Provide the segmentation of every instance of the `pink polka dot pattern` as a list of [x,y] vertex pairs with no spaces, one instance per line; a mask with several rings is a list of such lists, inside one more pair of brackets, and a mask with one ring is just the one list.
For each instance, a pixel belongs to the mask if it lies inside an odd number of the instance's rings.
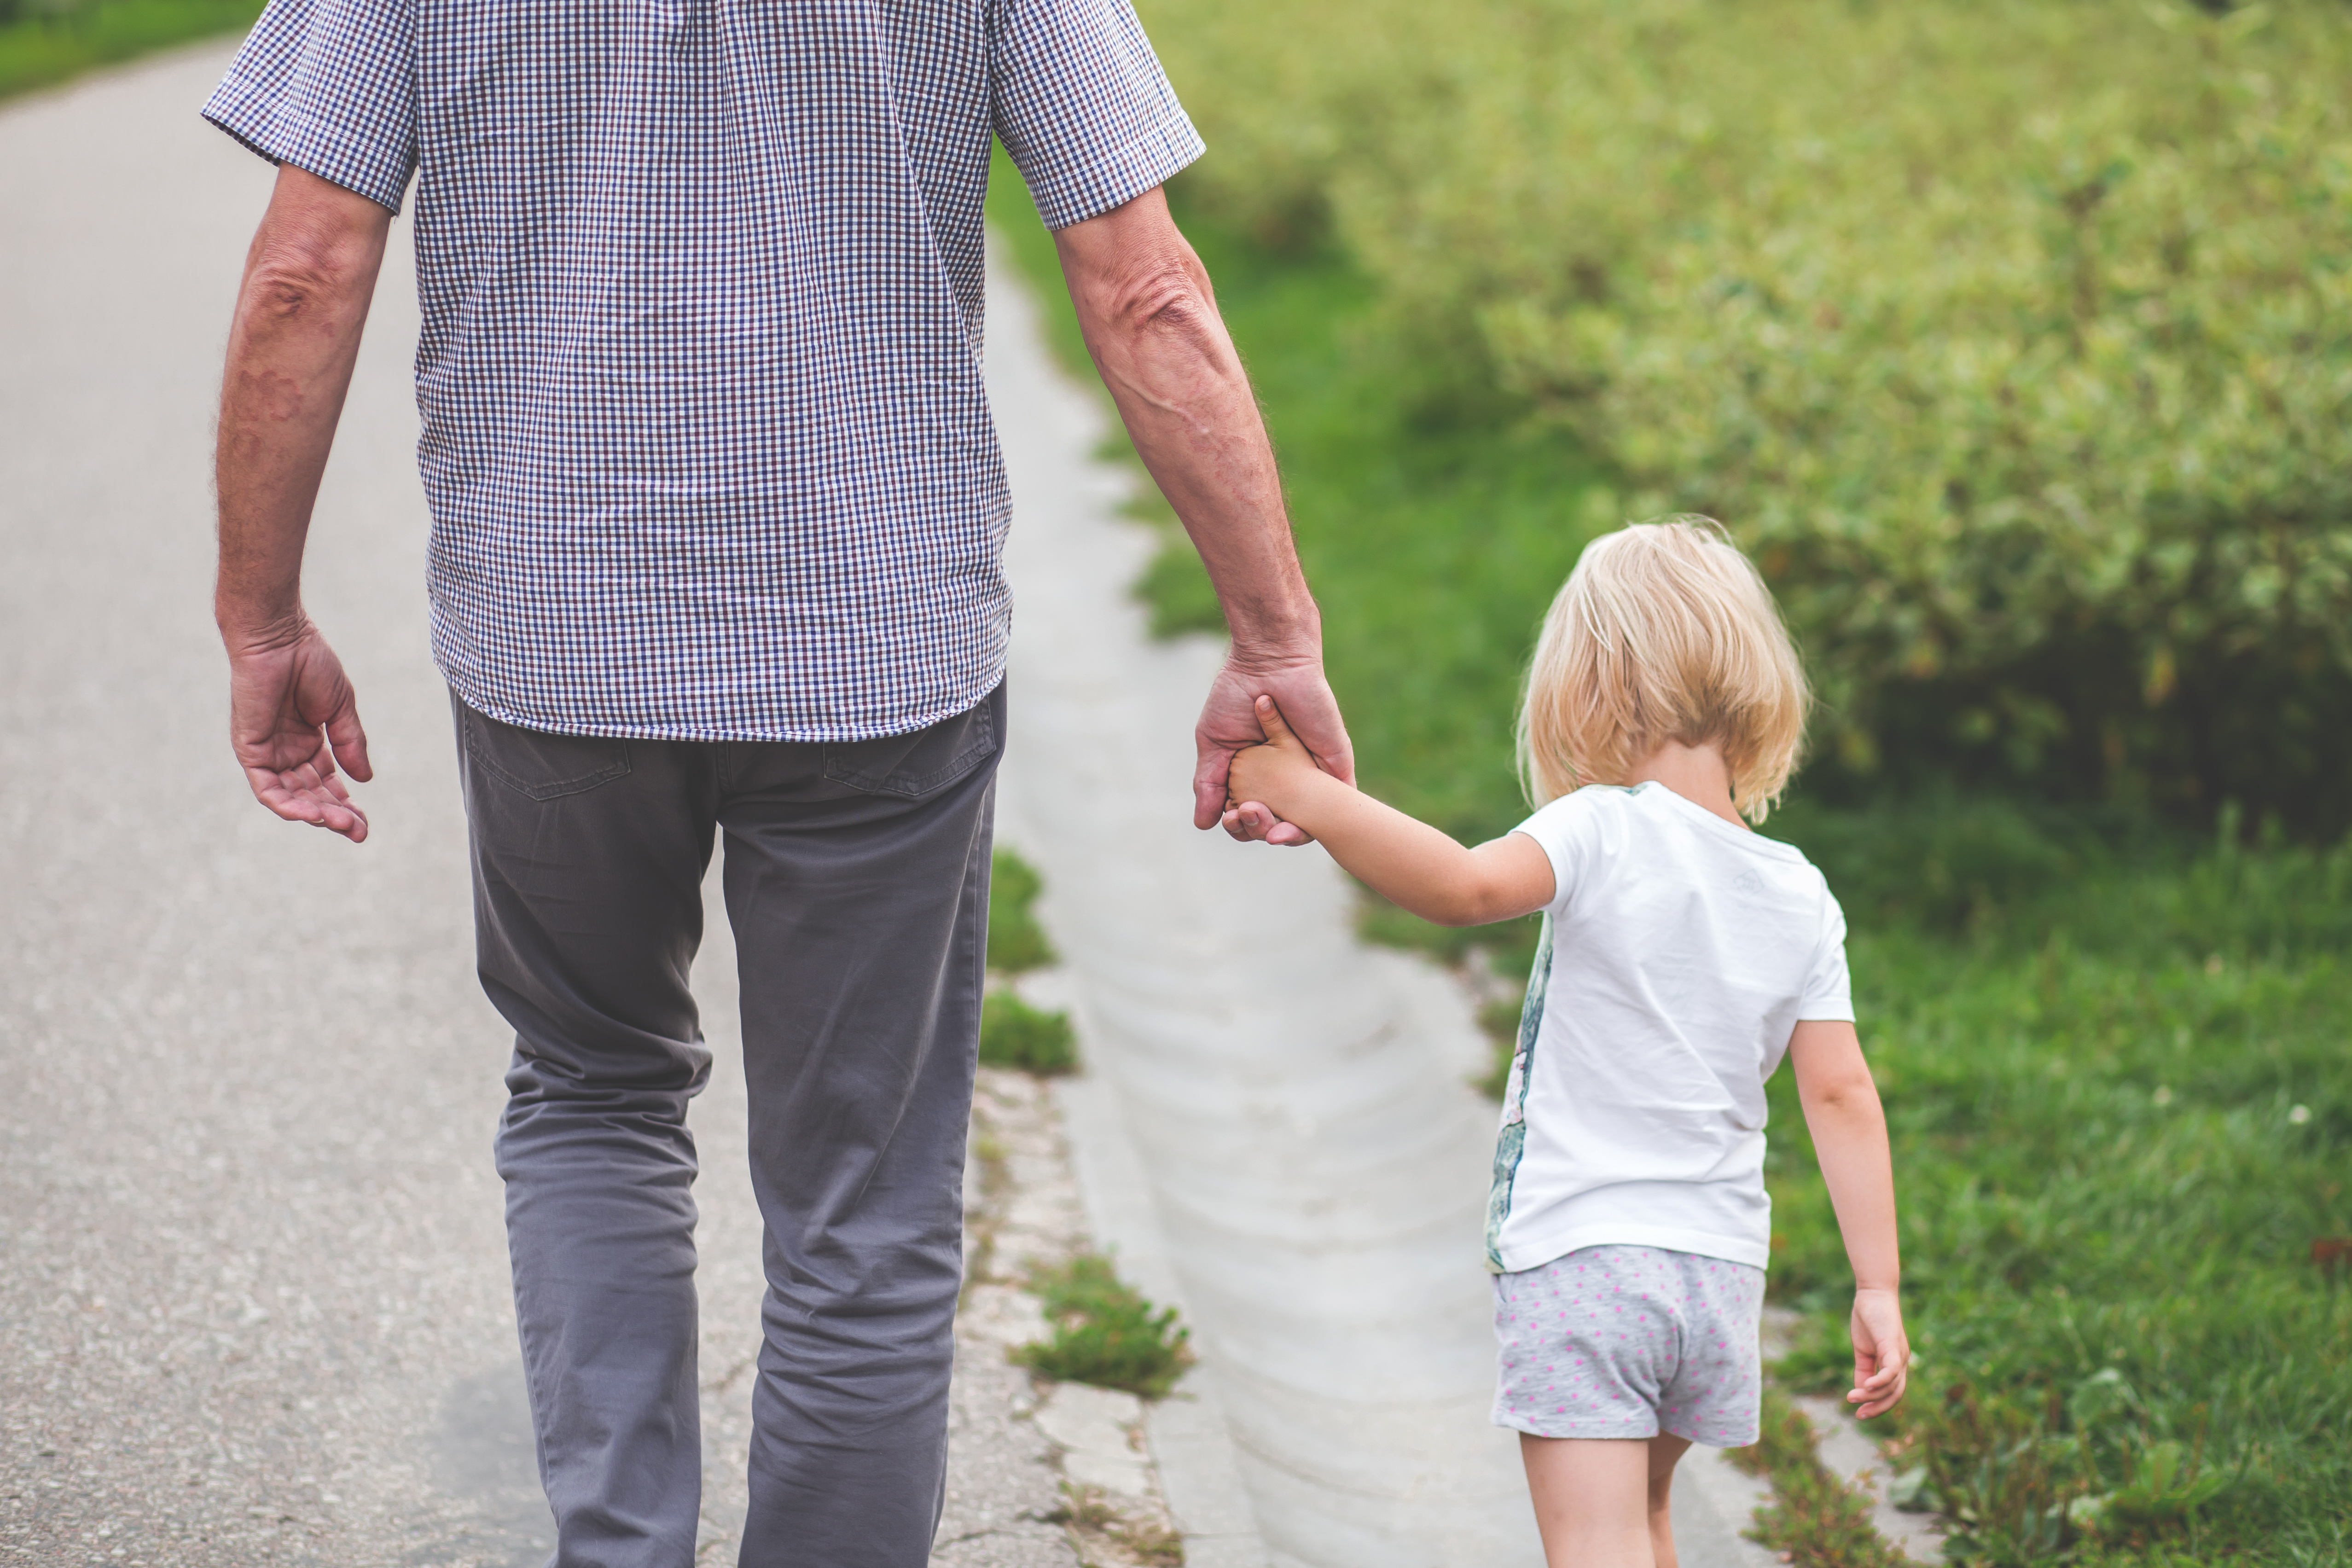
[[1648,1438],[1663,1431],[1715,1447],[1742,1447],[1757,1440],[1760,1397],[1759,1324],[1765,1274],[1754,1266],[1636,1245],[1588,1247],[1535,1268],[1496,1276],[1495,1283],[1499,1383],[1492,1420],[1498,1426],[1559,1438]]

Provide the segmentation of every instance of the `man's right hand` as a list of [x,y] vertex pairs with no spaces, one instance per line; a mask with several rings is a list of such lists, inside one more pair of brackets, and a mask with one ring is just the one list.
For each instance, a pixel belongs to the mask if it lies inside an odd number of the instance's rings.
[[214,613],[230,658],[232,745],[257,799],[282,818],[315,825],[361,843],[369,826],[337,773],[364,782],[373,775],[352,689],[339,660],[301,610],[300,566],[311,511],[351,377],[383,251],[391,215],[372,201],[289,164],[283,165],[248,258],[229,335],[216,450],[220,559]]
[[257,799],[281,818],[320,826],[359,843],[366,838],[369,825],[363,813],[351,799],[337,768],[361,783],[373,777],[354,693],[336,654],[306,619],[280,635],[230,638],[232,746]]

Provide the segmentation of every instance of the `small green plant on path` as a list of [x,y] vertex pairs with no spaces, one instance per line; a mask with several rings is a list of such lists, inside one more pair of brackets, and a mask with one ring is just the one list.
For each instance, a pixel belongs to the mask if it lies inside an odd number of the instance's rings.
[[[983,1065],[1020,1069],[1045,1077],[1074,1072],[1078,1065],[1075,1032],[1066,1013],[1034,1008],[1008,989],[993,989],[983,1001],[978,1058]],[[1013,851],[999,848],[992,854],[987,967],[998,976],[1012,976],[1052,965],[1059,958],[1034,915],[1034,906],[1043,886],[1041,875]]]
[[989,902],[989,924],[986,963],[989,969],[1003,975],[1015,975],[1053,965],[1059,958],[1034,914],[1034,906],[1043,889],[1042,875],[1013,851],[999,847],[992,853]]
[[1118,1277],[1109,1259],[1096,1254],[1081,1254],[1065,1264],[1036,1268],[1028,1280],[1053,1328],[1050,1339],[1011,1351],[1012,1359],[1046,1378],[1122,1390],[1152,1399],[1164,1397],[1194,1359],[1189,1345],[1189,1331],[1179,1324],[1174,1308],[1159,1309]]
[[982,1065],[1017,1069],[1043,1076],[1059,1076],[1076,1071],[1078,1066],[1075,1031],[1066,1013],[1034,1008],[1006,989],[990,993],[983,1001],[980,1034],[979,1059]]

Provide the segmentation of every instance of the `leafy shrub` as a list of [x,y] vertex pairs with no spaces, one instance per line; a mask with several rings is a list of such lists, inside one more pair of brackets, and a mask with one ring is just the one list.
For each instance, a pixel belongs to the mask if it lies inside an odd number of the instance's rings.
[[1045,1076],[1066,1075],[1077,1069],[1075,1032],[1066,1013],[1039,1009],[1026,1004],[1010,991],[1001,990],[990,993],[983,1000],[978,1055],[982,1065],[1013,1068]]
[[997,848],[992,858],[986,963],[989,969],[1009,976],[1052,965],[1059,959],[1034,914],[1034,904],[1043,889],[1041,874],[1011,850]]
[[1164,1397],[1194,1359],[1189,1346],[1189,1331],[1178,1324],[1174,1309],[1159,1309],[1118,1278],[1108,1258],[1084,1253],[1062,1266],[1038,1268],[1029,1280],[1055,1330],[1050,1340],[1013,1349],[1011,1358],[1048,1378],[1125,1390],[1148,1398]]
[[1434,385],[1488,384],[1598,444],[1626,476],[1622,511],[1714,510],[1756,553],[1787,605],[1822,686],[1830,769],[1853,782],[1948,770],[2208,816],[2228,796],[2332,834],[2352,813],[2352,14],[2315,0],[2222,15],[2112,1],[1822,6],[1806,0],[1155,0],[1148,17],[1217,154],[1202,166],[1202,199],[1264,228],[1316,210],[1390,293],[1398,333],[1427,348]]

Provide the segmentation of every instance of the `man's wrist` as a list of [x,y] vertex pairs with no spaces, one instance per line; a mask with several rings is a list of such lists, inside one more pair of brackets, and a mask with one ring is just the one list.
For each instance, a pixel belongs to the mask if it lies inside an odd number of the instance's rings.
[[1270,674],[1321,668],[1323,653],[1318,619],[1278,634],[1256,633],[1247,637],[1235,634],[1228,660],[1236,668],[1254,674]]
[[311,625],[299,601],[290,608],[252,605],[218,598],[215,605],[215,623],[226,648],[233,657],[277,651],[293,646],[308,633]]

